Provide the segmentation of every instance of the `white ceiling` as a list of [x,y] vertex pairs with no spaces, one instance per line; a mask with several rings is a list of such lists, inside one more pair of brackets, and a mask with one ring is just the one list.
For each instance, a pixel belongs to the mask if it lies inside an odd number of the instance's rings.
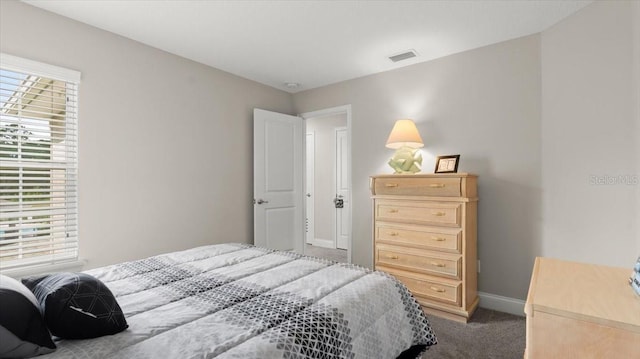
[[[519,1],[272,1],[138,0],[124,1],[102,0],[23,0],[27,3],[169,52],[285,91],[296,92],[430,60],[471,49],[539,32],[588,5],[592,1]],[[416,50],[419,57],[393,64],[387,57],[410,49]],[[285,82],[301,83],[299,88],[288,89]]]

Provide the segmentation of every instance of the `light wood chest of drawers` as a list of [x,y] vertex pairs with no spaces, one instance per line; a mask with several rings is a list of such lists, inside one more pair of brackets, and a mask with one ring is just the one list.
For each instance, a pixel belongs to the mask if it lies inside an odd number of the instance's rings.
[[564,261],[555,259],[536,257],[525,308],[526,318],[526,347],[525,358],[578,358],[582,359],[619,358],[640,358],[640,299],[627,284],[632,268],[620,268]]
[[405,284],[428,313],[464,322],[468,320],[478,305],[477,286],[477,176],[464,173],[455,174],[387,175],[372,176],[370,184],[373,197],[374,223],[374,268],[390,273]]

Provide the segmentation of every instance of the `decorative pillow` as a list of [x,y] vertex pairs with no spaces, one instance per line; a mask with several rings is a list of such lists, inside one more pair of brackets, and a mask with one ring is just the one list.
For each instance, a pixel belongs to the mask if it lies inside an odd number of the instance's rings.
[[44,314],[44,319],[52,334],[58,337],[68,339],[80,339],[93,338],[117,333],[125,330],[128,326],[122,310],[109,289],[99,279],[84,273],[58,273],[40,277],[34,277],[21,280],[35,295]]
[[41,315],[36,297],[24,285],[12,278],[0,274],[0,339],[0,358],[25,358],[53,352],[56,348],[54,343]]

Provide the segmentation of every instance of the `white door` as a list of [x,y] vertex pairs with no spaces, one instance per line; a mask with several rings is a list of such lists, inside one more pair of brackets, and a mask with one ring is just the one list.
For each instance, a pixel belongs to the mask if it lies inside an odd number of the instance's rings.
[[337,128],[335,132],[335,151],[336,157],[335,162],[336,166],[335,175],[335,182],[336,196],[335,201],[342,201],[342,208],[335,208],[336,236],[336,247],[340,249],[347,249],[350,230],[349,227],[350,223],[349,214],[350,216],[349,189],[348,166],[348,137],[346,128]]
[[315,230],[314,225],[315,211],[314,213],[315,205],[314,201],[315,195],[315,185],[314,181],[315,177],[315,132],[310,132],[306,134],[306,188],[305,199],[306,203],[305,228],[305,240],[307,244],[312,244],[315,240]]
[[282,250],[294,250],[302,254],[304,233],[303,216],[303,170],[304,166],[303,151],[304,128],[302,118],[258,109],[254,109],[254,245]]

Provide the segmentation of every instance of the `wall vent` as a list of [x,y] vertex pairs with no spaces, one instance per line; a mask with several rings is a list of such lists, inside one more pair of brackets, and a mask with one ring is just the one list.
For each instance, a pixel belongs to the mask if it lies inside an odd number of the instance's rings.
[[389,59],[393,62],[397,62],[405,60],[411,58],[416,57],[417,55],[416,51],[411,49],[395,55],[389,56]]

